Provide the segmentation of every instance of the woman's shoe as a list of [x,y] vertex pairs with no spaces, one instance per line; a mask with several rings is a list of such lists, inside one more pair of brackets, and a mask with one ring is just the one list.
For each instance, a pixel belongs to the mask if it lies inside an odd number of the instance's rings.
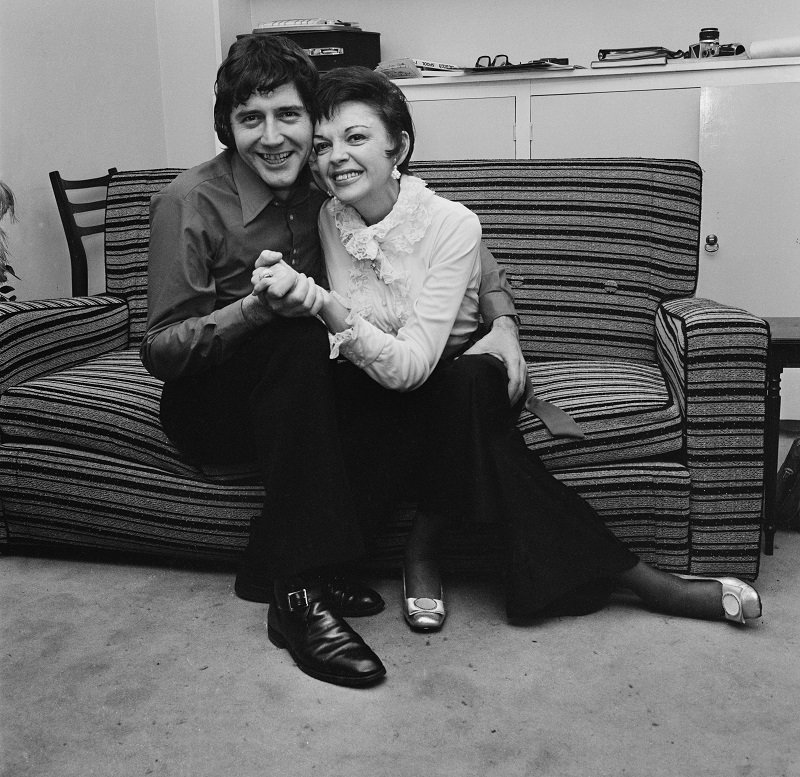
[[679,574],[678,577],[689,580],[714,580],[722,584],[722,603],[725,619],[742,624],[747,620],[760,617],[762,613],[762,605],[759,593],[750,585],[736,578],[730,577],[705,577]]
[[405,569],[403,575],[404,616],[406,621],[413,630],[420,631],[435,631],[442,628],[446,615],[443,599],[443,591],[440,584],[440,598],[419,597],[415,598],[408,598],[406,592]]

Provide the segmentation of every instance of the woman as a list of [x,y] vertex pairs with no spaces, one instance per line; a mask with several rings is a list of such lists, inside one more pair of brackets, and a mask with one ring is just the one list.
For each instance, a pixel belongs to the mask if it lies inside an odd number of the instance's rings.
[[[462,356],[477,328],[480,226],[476,216],[461,205],[436,196],[407,169],[414,145],[413,124],[402,92],[385,77],[364,68],[340,68],[322,76],[314,144],[319,176],[332,196],[320,211],[320,228],[331,292],[319,290],[319,314],[331,333],[332,355],[349,359],[337,373],[345,430],[350,436],[351,468],[364,495],[363,515],[376,515],[398,488],[418,487],[420,509],[406,548],[404,579],[404,616],[413,629],[430,630],[442,627],[445,610],[435,551],[442,527],[454,521],[490,521],[503,528],[506,551],[506,606],[509,617],[588,613],[603,607],[615,586],[631,588],[651,608],[672,614],[744,622],[761,614],[760,596],[751,586],[733,578],[690,578],[662,572],[641,561],[608,530],[592,508],[573,491],[552,477],[526,445],[514,423],[519,409],[509,407],[503,365],[491,355]],[[277,294],[292,286],[295,272],[284,262],[263,255],[253,276],[254,294],[273,287]]]

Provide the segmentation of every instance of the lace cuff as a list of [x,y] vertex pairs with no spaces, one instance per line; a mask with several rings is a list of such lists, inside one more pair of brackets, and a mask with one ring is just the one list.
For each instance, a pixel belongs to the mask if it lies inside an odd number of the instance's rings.
[[340,347],[345,344],[351,342],[356,338],[352,327],[334,334],[329,333],[330,351],[329,359],[337,359],[340,355]]

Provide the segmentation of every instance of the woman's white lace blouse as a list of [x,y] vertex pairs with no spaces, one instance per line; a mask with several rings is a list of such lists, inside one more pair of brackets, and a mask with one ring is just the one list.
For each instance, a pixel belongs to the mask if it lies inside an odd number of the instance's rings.
[[477,217],[464,206],[433,194],[419,178],[403,175],[398,201],[384,220],[368,227],[355,209],[334,198],[326,202],[320,212],[319,228],[331,290],[350,311],[347,321],[351,328],[331,336],[331,358],[343,355],[385,387],[397,390],[411,390],[425,382],[447,346],[462,345],[477,326],[481,228]]

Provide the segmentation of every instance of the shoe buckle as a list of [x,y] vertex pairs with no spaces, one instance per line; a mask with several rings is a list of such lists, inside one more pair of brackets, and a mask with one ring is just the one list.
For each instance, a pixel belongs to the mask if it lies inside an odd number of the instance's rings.
[[291,612],[308,606],[309,601],[307,589],[304,588],[288,593],[287,596],[288,611]]

